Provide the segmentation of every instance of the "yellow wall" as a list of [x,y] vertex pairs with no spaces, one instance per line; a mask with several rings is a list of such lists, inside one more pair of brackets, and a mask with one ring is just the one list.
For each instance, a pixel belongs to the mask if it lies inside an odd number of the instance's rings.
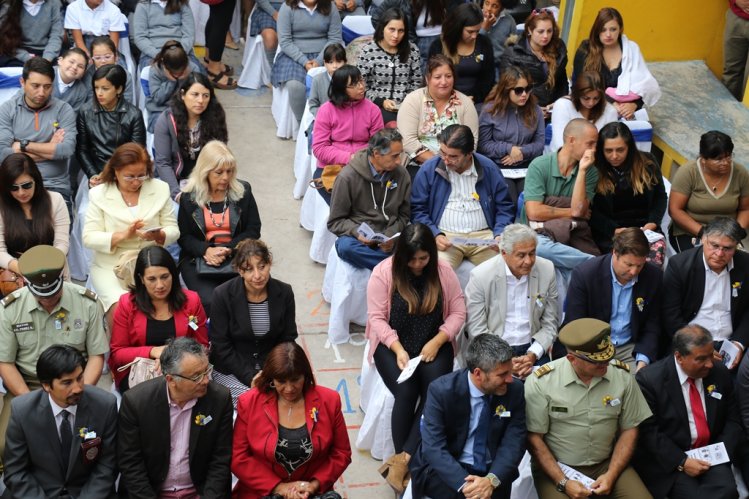
[[[569,72],[571,74],[574,55],[581,42],[589,36],[590,29],[600,8],[605,7],[614,7],[621,13],[625,24],[624,32],[631,39],[637,42],[647,61],[704,60],[714,73],[719,77],[722,71],[722,36],[726,11],[728,7],[726,0],[575,0],[575,8],[568,40]],[[562,0],[561,11],[563,14],[567,0]]]

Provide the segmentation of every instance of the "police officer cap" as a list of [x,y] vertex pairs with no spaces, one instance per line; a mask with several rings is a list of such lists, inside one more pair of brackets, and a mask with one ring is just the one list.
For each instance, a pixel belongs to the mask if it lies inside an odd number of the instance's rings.
[[584,318],[572,321],[562,328],[559,334],[559,340],[563,344],[574,354],[594,362],[607,362],[615,355],[615,349],[610,339],[611,328],[609,324],[600,320],[589,318]]
[[38,245],[24,252],[18,260],[19,270],[31,292],[35,295],[41,297],[45,297],[53,295],[58,292],[62,285],[63,281],[63,271],[66,259],[64,253],[58,249],[48,245]]

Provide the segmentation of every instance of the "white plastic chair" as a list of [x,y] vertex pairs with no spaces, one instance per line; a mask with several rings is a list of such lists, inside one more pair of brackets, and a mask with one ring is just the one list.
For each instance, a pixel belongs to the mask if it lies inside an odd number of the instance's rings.
[[[133,58],[129,41],[129,25],[125,16],[122,14],[126,29],[125,32],[121,32],[120,35],[118,48],[121,55],[125,61],[129,75],[133,77],[136,73],[137,66],[136,66]],[[139,93],[136,89],[136,85],[133,85],[133,95],[131,97],[132,103],[137,105],[137,101]]]
[[80,281],[86,281],[88,277],[93,257],[93,252],[82,244],[82,233],[89,201],[89,194],[88,179],[81,170],[78,177],[79,188],[75,200],[75,212],[70,237],[70,245],[67,257],[71,278]]
[[[140,85],[138,85],[139,92],[138,105],[142,112],[146,127],[148,130],[149,119],[150,119],[148,110],[146,108],[146,100],[150,95],[149,81],[150,73],[150,64],[141,69],[140,76]],[[146,146],[148,152],[153,155],[154,134],[147,131]]]
[[[314,170],[311,166],[312,155],[309,151],[309,137],[307,137],[306,132],[310,125],[314,121],[314,117],[309,110],[309,102],[307,102],[300,124],[297,136],[297,141],[295,150],[294,171],[296,181],[293,190],[293,198],[300,199],[305,195]],[[307,81],[311,81],[317,75],[326,69],[323,67],[315,67],[310,70],[307,75]]]
[[652,145],[653,129],[652,125],[649,121],[635,120],[630,121],[626,120],[621,121],[628,126],[634,137],[637,149],[644,152],[651,152]]
[[255,9],[253,10],[248,18],[247,27],[247,40],[245,45],[242,65],[243,69],[237,83],[239,87],[253,89],[257,89],[269,84],[271,68],[266,58],[264,44],[262,38],[259,34],[254,37],[250,37],[250,32],[252,19]]
[[199,46],[205,46],[205,27],[210,14],[209,6],[199,0],[190,0],[189,4],[193,14],[195,26],[195,34],[194,45]]
[[298,133],[299,125],[290,106],[290,99],[288,91],[285,84],[278,87],[273,86],[272,97],[272,102],[271,109],[273,117],[277,125],[277,136],[284,139],[291,139]]
[[[330,209],[328,205],[316,191],[314,188],[307,186],[307,193],[304,197],[300,211],[300,226],[314,233],[310,245],[309,255],[312,260],[319,263],[327,264],[329,260],[329,254],[335,243],[336,236],[328,230],[327,225]],[[310,161],[317,163],[313,155]]]
[[23,67],[2,67],[0,70],[1,75],[12,79],[8,81],[9,86],[6,88],[0,88],[0,103],[7,101],[17,93],[21,87],[20,80],[21,79]]
[[336,251],[335,246],[330,249],[322,290],[323,297],[330,305],[328,340],[333,346],[347,343],[350,339],[349,327],[351,322],[364,326],[367,320],[367,312],[366,289],[371,273],[369,269],[356,268],[339,258]]

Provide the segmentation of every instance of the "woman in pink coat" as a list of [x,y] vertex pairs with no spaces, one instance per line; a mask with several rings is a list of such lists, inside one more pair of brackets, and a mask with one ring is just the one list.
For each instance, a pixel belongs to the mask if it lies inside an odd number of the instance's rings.
[[[370,356],[385,384],[394,396],[391,427],[396,455],[390,458],[380,470],[390,485],[397,489],[405,488],[404,478],[407,471],[407,464],[419,441],[419,424],[429,384],[435,379],[452,371],[455,352],[454,342],[466,319],[466,309],[463,294],[457,277],[448,263],[438,260],[436,243],[432,232],[426,225],[418,223],[406,227],[397,241],[393,256],[383,261],[374,268],[367,290],[368,318],[366,333],[370,344]],[[411,359],[421,355],[421,361],[412,376],[400,385],[396,380]]]
[[[377,105],[365,98],[366,90],[365,82],[358,68],[350,65],[343,65],[332,74],[329,92],[330,100],[319,108],[314,124],[312,139],[312,148],[318,167],[313,175],[313,179],[320,178],[325,165],[346,165],[356,152],[366,147],[369,140],[375,133],[384,127],[382,116]],[[330,205],[330,194],[323,189],[318,189],[321,195]]]

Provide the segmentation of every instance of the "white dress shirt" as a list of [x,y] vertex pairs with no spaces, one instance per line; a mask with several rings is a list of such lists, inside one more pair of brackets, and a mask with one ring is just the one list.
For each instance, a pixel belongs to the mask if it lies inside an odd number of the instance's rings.
[[715,341],[723,341],[729,339],[733,331],[731,316],[731,285],[729,272],[733,267],[733,260],[729,262],[726,268],[719,274],[710,269],[703,256],[703,261],[705,269],[705,284],[702,304],[696,316],[691,322],[704,327],[711,332]]
[[[675,357],[674,358],[675,365],[686,407],[690,434],[690,447],[694,444],[697,438],[697,432],[693,414],[692,411],[689,390],[688,375],[683,371]],[[699,393],[705,415],[706,416],[705,399],[703,383],[701,378],[694,378],[695,385]]]
[[441,218],[438,222],[438,227],[441,232],[464,233],[478,231],[488,228],[487,222],[482,209],[476,187],[478,176],[475,166],[472,161],[470,168],[459,174],[447,168],[448,179],[451,185],[451,191]]

